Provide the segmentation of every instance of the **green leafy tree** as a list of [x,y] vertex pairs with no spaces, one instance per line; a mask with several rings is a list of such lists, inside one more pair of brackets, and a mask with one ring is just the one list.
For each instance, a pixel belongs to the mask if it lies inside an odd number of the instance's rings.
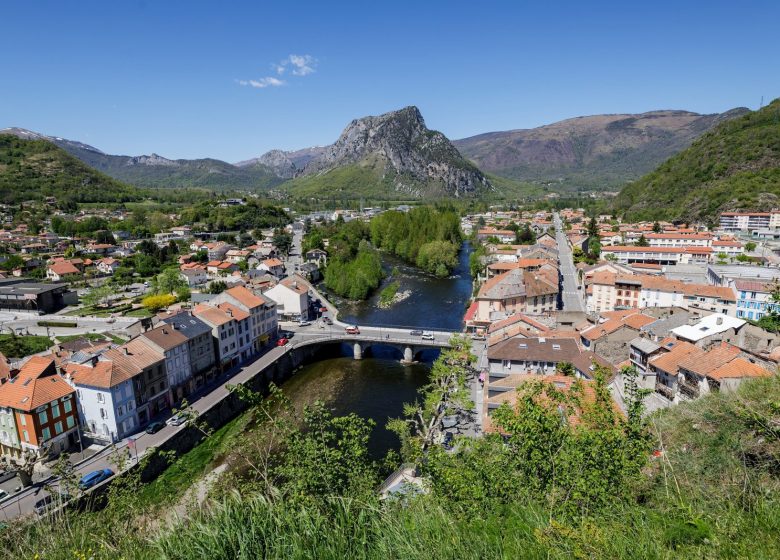
[[277,229],[274,233],[273,238],[273,243],[281,254],[288,255],[291,248],[293,240],[292,236],[288,233],[281,229]]
[[745,251],[748,252],[753,252],[756,248],[757,247],[756,243],[751,241],[752,242],[747,242],[744,247]]
[[655,233],[661,233],[662,229],[662,228],[659,222],[657,221],[653,223],[652,230]]
[[644,234],[641,234],[635,245],[641,247],[647,247],[650,245]]

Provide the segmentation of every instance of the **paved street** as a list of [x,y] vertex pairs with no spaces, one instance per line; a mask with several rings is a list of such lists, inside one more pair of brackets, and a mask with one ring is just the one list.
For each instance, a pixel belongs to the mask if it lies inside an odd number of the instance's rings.
[[[17,311],[0,311],[0,332],[8,333],[11,327],[19,334],[46,335],[52,336],[81,334],[95,332],[105,332],[122,331],[139,320],[138,318],[128,317],[107,318],[91,317],[75,317],[56,315],[39,315],[32,313]],[[77,323],[78,327],[48,327],[38,326],[38,322],[59,322]]]
[[561,298],[563,311],[585,312],[585,307],[582,290],[577,289],[578,285],[576,271],[573,261],[572,253],[565,235],[562,222],[558,213],[554,213],[554,223],[556,230],[556,238],[558,245],[560,273],[563,277]]

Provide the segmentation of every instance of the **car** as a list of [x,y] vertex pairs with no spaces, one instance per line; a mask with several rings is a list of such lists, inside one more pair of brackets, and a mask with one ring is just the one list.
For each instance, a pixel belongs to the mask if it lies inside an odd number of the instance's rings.
[[171,417],[165,423],[172,426],[179,426],[185,423],[187,419],[185,415],[181,413],[178,413]]
[[425,340],[435,340],[435,336],[433,333],[429,332],[424,332],[421,336],[422,339]]
[[333,325],[333,321],[328,317],[323,317],[321,321],[328,325]]
[[423,331],[421,330],[413,330],[409,332],[410,336],[421,336],[423,335]]
[[323,307],[319,307],[319,312],[321,313],[325,313],[329,311],[330,310],[326,307],[322,306]]
[[160,421],[156,421],[151,423],[146,427],[145,432],[148,434],[152,434],[156,433],[162,429],[165,425],[166,424]]
[[471,339],[477,341],[482,341],[486,340],[486,336],[483,334],[479,333],[475,333],[471,335]]
[[9,495],[9,493],[4,490],[0,489],[0,502],[7,498]]
[[284,337],[279,339],[278,339],[276,343],[276,346],[281,347],[286,345],[289,343],[289,339]]
[[345,330],[346,334],[359,335],[360,333],[359,327],[355,325],[353,326],[349,326],[345,328]]
[[64,505],[71,499],[70,495],[66,493],[53,494],[55,495],[50,494],[39,500],[34,505],[34,510],[38,516],[42,516],[50,510],[50,509]]
[[78,484],[79,487],[82,491],[87,490],[93,487],[114,475],[114,472],[110,469],[106,468],[106,469],[95,470],[82,477]]
[[298,326],[301,327],[310,326],[311,324],[310,322],[305,320],[302,320],[298,322]]

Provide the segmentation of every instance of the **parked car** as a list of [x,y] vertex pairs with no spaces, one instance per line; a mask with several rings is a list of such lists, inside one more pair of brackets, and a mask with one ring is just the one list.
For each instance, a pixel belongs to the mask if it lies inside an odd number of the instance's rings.
[[0,489],[0,502],[7,498],[9,496],[8,492],[4,491],[5,490]]
[[162,429],[165,425],[166,424],[160,421],[156,421],[151,423],[146,427],[145,433],[146,432],[148,434],[152,434],[156,433]]
[[360,333],[359,327],[355,325],[353,326],[349,326],[345,328],[345,330],[346,334],[359,335]]
[[90,472],[90,473],[81,478],[78,485],[81,490],[86,490],[91,488],[114,475],[114,472],[110,469],[106,468]]
[[319,307],[319,312],[321,313],[325,313],[329,311],[330,310],[326,307],[322,306],[323,307]]
[[322,320],[325,324],[329,325],[333,325],[333,321],[328,317],[323,317]]
[[287,345],[289,343],[289,339],[287,338],[280,338],[281,339],[278,339],[276,344],[279,348],[280,347]]
[[50,494],[37,501],[34,506],[34,510],[38,516],[42,516],[52,508],[61,506],[67,503],[71,497],[65,493],[53,494],[55,495]]
[[166,424],[174,426],[180,426],[186,422],[186,417],[183,413],[179,413],[167,419]]
[[409,332],[410,336],[421,336],[423,335],[423,331],[421,330],[413,330]]
[[429,332],[424,332],[421,336],[422,339],[425,340],[435,340],[435,337],[433,333]]
[[300,322],[299,320],[298,326],[301,327],[310,326],[311,324],[310,322],[305,320],[301,320]]
[[482,341],[486,340],[486,336],[483,334],[481,334],[475,333],[471,335],[471,339],[477,341]]

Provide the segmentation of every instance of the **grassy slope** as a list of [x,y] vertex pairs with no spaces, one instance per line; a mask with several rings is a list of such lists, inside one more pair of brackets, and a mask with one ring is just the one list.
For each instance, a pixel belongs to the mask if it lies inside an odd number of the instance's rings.
[[756,210],[768,210],[780,203],[780,98],[763,109],[721,124],[695,141],[690,147],[666,162],[655,171],[623,189],[615,201],[615,208],[633,219],[714,219],[720,211],[733,209]]
[[38,200],[52,195],[60,199],[69,198],[79,202],[118,202],[140,200],[144,195],[143,191],[115,180],[93,169],[49,142],[41,140],[25,140],[9,135],[0,135],[0,201],[7,203],[14,203],[27,200]]

